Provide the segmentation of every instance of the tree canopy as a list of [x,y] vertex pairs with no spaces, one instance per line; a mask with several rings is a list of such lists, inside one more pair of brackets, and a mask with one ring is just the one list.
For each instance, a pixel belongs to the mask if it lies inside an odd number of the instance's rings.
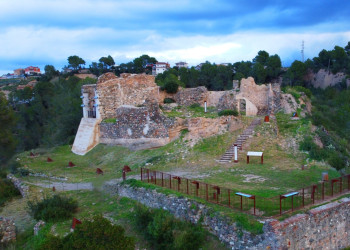
[[13,110],[9,105],[3,93],[1,91],[0,94],[0,165],[4,164],[13,154],[14,153],[17,142],[14,135],[14,129],[16,124],[16,120],[15,115]]
[[74,69],[75,70],[82,66],[80,65],[85,65],[85,61],[83,59],[76,55],[72,55],[74,56],[69,56],[67,60],[68,60],[68,66]]

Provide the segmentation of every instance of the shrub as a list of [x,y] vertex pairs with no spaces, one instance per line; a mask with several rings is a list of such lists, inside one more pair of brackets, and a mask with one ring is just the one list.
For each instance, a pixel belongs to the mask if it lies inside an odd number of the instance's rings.
[[75,231],[62,238],[51,235],[47,229],[44,236],[43,238],[41,231],[40,231],[36,241],[36,249],[48,249],[52,250],[67,249],[85,249],[89,250],[102,249],[121,249],[130,250],[135,249],[134,239],[124,235],[125,230],[120,225],[112,225],[109,220],[105,219],[100,215],[94,217],[92,221],[85,221],[81,224],[77,225]]
[[228,116],[232,115],[234,116],[238,116],[238,114],[239,114],[237,110],[232,110],[226,109],[228,110],[223,110],[218,113],[219,116]]
[[15,187],[11,181],[6,179],[0,179],[0,206],[2,206],[5,202],[11,200],[13,197],[17,196],[21,195],[20,194],[19,190]]
[[164,98],[164,101],[162,102],[167,103],[175,103],[175,100],[171,98]]
[[334,151],[333,151],[328,159],[328,163],[334,168],[338,170],[342,169],[342,168],[346,167],[347,159],[342,155],[341,154]]
[[311,90],[301,86],[295,86],[294,89],[299,92],[304,92],[306,96],[308,96],[310,98],[312,94]]
[[204,231],[201,227],[190,223],[177,220],[166,211],[160,209],[150,210],[147,208],[139,205],[135,210],[135,223],[138,227],[139,231],[143,233],[155,249],[198,249],[203,244],[205,237]]
[[76,212],[78,205],[77,201],[71,198],[63,197],[58,195],[54,195],[53,197],[43,199],[42,201],[36,202],[28,201],[28,205],[30,213],[36,220],[43,220],[47,222],[56,222],[65,220],[71,218],[72,214]]
[[167,93],[176,93],[178,89],[179,85],[176,81],[170,80],[166,82],[163,88]]
[[110,221],[100,215],[94,217],[92,221],[83,221],[83,223],[78,225],[77,226],[73,233],[66,236],[63,240],[63,249],[120,249],[131,250],[135,249],[134,239],[130,237],[124,235],[125,231],[124,228],[118,225],[112,225]]

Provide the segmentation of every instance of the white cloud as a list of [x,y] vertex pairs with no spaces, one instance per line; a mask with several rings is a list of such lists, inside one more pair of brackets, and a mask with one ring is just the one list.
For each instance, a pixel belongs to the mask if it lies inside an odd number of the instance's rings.
[[[31,27],[14,27],[0,30],[0,61],[9,61],[13,64],[19,64],[25,60],[27,64],[41,64],[52,64],[59,68],[67,64],[67,57],[71,55],[79,55],[87,61],[87,66],[93,61],[97,61],[101,56],[112,55],[117,63],[129,61],[143,54],[147,54],[155,57],[161,61],[169,61],[172,65],[178,61],[186,61],[192,66],[207,60],[216,63],[231,62],[231,63],[243,60],[252,60],[259,50],[265,50],[271,54],[278,54],[285,65],[296,59],[300,60],[301,41],[305,40],[305,57],[314,57],[323,49],[331,50],[336,45],[345,46],[350,39],[350,32],[300,33],[280,33],[253,31],[217,36],[194,35],[190,36],[167,37],[150,30],[141,30],[137,32],[116,30],[109,28],[63,29],[29,26]],[[8,69],[2,62],[0,70]],[[22,67],[27,65],[17,65]]]

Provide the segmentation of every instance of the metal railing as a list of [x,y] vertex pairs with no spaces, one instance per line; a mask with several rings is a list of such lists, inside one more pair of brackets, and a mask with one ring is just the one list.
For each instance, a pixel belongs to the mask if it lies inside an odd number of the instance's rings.
[[96,111],[88,111],[88,118],[96,118]]
[[255,215],[260,215],[266,217],[278,215],[299,209],[309,205],[317,204],[331,197],[336,197],[346,192],[350,191],[350,175],[343,176],[316,184],[291,192],[268,198],[245,193],[239,191],[197,181],[183,177],[177,176],[162,172],[143,168],[141,168],[141,181],[154,184],[160,186],[185,194],[200,198],[212,203],[238,210]]

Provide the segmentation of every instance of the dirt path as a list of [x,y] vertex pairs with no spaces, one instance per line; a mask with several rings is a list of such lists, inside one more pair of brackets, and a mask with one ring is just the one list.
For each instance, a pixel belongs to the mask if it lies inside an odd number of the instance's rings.
[[48,183],[44,182],[38,182],[36,183],[27,183],[29,184],[44,188],[51,188],[56,187],[54,188],[58,191],[65,191],[84,190],[93,190],[93,185],[91,182],[83,183],[74,183],[56,182],[52,182]]

